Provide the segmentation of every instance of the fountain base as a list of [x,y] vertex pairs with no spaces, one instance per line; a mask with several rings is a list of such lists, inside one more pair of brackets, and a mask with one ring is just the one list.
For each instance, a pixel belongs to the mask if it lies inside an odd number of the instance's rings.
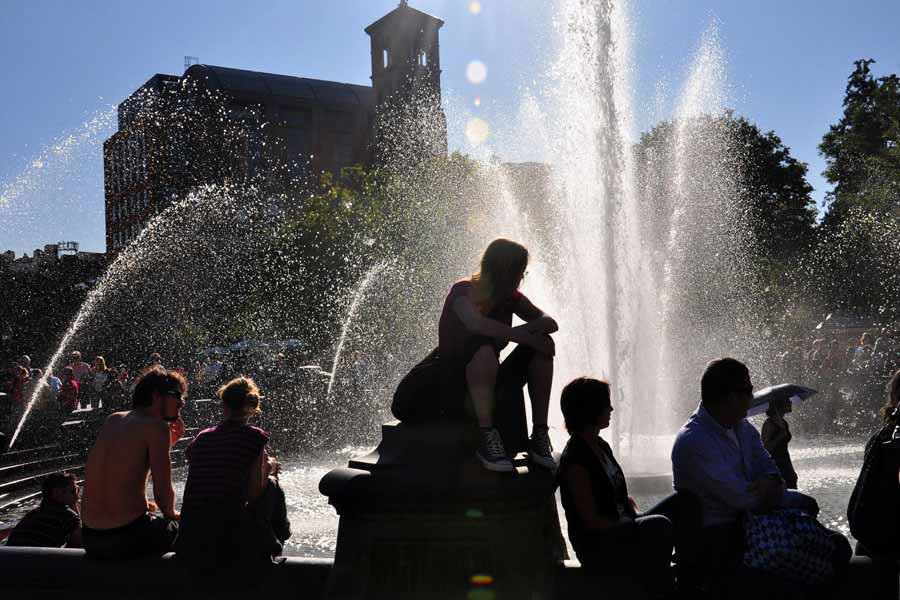
[[351,460],[347,468],[334,469],[320,481],[320,490],[340,514],[334,567],[329,580],[329,598],[461,598],[477,589],[490,589],[495,598],[541,598],[550,596],[554,569],[565,557],[565,547],[560,530],[554,495],[554,474],[517,457],[514,473],[496,473],[485,470],[474,458],[478,432],[475,428],[454,422],[413,427],[395,422],[384,425],[382,443],[369,455]]

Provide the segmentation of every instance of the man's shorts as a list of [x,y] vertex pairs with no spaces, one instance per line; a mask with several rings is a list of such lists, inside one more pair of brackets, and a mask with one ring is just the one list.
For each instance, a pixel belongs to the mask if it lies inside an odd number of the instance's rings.
[[89,557],[104,560],[115,560],[162,555],[172,551],[178,534],[178,523],[147,513],[130,523],[118,528],[99,530],[83,526],[82,532],[84,549]]

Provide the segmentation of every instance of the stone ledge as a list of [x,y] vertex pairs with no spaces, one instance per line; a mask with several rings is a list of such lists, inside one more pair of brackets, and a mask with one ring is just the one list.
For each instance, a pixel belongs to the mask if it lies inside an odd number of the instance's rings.
[[[111,563],[89,560],[81,549],[12,548],[0,547],[0,589],[3,597],[40,598],[72,598],[88,597],[92,599],[121,598],[153,599],[187,597],[177,591],[189,589],[185,574],[178,566],[172,553],[160,558],[134,560]],[[259,596],[282,598],[304,597],[312,600],[324,597],[327,579],[333,563],[332,559],[288,558],[285,563],[273,569]],[[576,561],[568,561],[556,569],[553,598],[571,600],[579,598],[613,597],[642,598],[642,592],[634,579],[621,576],[598,576],[585,574]],[[832,594],[831,598],[876,598],[871,559],[856,555],[851,562],[848,581]],[[749,586],[746,590],[748,597],[759,600],[760,596]]]
[[[191,588],[188,579],[172,553],[159,558],[138,559],[116,562],[103,562],[89,559],[82,549],[32,548],[0,548],[0,596],[7,598],[72,598],[89,597],[93,599],[121,598],[150,599],[187,597],[187,593],[179,594],[179,590],[187,591]],[[279,598],[296,597],[297,590],[309,590],[308,598],[320,598],[323,594],[332,563],[332,559],[288,558],[283,564],[273,567],[260,594],[274,594]]]

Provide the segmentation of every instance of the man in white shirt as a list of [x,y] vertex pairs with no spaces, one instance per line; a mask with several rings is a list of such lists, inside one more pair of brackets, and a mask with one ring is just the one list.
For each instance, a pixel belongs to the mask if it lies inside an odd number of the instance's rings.
[[758,430],[745,418],[754,393],[749,371],[743,363],[729,357],[710,362],[701,378],[701,405],[677,434],[672,453],[673,483],[676,491],[692,493],[701,504],[702,543],[705,563],[716,562],[721,567],[736,566],[743,549],[743,535],[740,518],[745,511],[766,512],[778,507],[801,508],[815,515],[819,511],[815,500],[794,490],[786,490],[778,469],[763,445]]

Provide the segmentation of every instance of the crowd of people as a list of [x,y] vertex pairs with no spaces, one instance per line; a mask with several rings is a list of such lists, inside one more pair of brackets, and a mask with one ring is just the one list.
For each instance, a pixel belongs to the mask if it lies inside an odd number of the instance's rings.
[[[5,393],[3,411],[9,414],[22,409],[37,391],[39,405],[56,407],[60,412],[70,412],[81,409],[95,408],[113,411],[129,407],[135,382],[134,374],[155,366],[162,365],[162,356],[156,352],[151,353],[147,361],[136,370],[123,363],[113,367],[103,355],[98,354],[93,357],[90,363],[83,361],[81,351],[71,351],[62,366],[45,377],[42,369],[32,367],[32,359],[27,355],[19,356],[7,369],[0,371],[0,393]],[[221,383],[230,379],[235,370],[231,364],[224,363],[219,355],[212,355],[202,360],[197,360],[188,368],[178,366],[172,369],[193,381],[197,393],[212,394]]]
[[[109,408],[116,410],[129,407],[135,374],[164,362],[159,352],[152,352],[146,361],[134,368],[122,363],[115,367],[103,354],[94,355],[90,362],[84,362],[81,351],[72,351],[67,356],[66,361],[43,381],[44,370],[32,367],[32,359],[27,355],[21,355],[0,371],[0,394],[4,394],[2,410],[8,413],[27,404],[37,388],[41,403],[57,407],[61,412],[87,408]],[[248,374],[261,384],[273,389],[305,382],[304,374],[313,373],[320,376],[321,371],[306,365],[306,356],[293,352],[274,352],[264,355],[250,355],[235,352],[231,353],[209,353],[183,366],[176,366],[172,368],[191,380],[194,397],[211,397],[220,385],[240,374]],[[360,360],[353,359],[350,367],[355,367]]]
[[801,382],[819,391],[820,396],[817,400],[820,410],[802,416],[803,427],[813,433],[829,433],[852,430],[865,431],[882,403],[884,387],[891,374],[900,367],[900,332],[888,329],[866,331],[847,337],[816,337],[804,346],[798,345],[778,356],[777,362],[778,378],[784,381]]
[[[557,323],[519,291],[529,261],[526,248],[503,238],[487,246],[478,273],[451,286],[439,322],[439,344],[398,386],[392,407],[395,416],[412,426],[436,419],[474,421],[480,429],[480,443],[473,458],[487,470],[504,474],[514,470],[510,456],[524,450],[535,468],[553,471],[559,488],[571,543],[584,569],[598,573],[632,574],[653,597],[671,597],[676,592],[672,566],[674,550],[678,586],[683,593],[716,594],[742,578],[766,578],[766,591],[775,597],[826,590],[844,578],[852,553],[847,537],[818,524],[816,499],[797,491],[797,475],[776,449],[791,440],[784,416],[791,404],[772,401],[762,435],[746,418],[754,396],[749,367],[731,357],[711,361],[701,377],[699,405],[678,433],[671,452],[674,493],[643,513],[628,492],[625,474],[600,432],[609,426],[614,407],[609,383],[592,377],[575,378],[562,389],[560,406],[570,438],[561,456],[554,454],[547,428]],[[247,580],[247,565],[270,565],[290,533],[277,463],[268,454],[269,433],[249,423],[260,413],[261,390],[251,378],[236,377],[217,390],[222,412],[220,424],[197,433],[186,449],[188,472],[179,513],[171,475],[170,449],[185,431],[180,415],[188,384],[183,374],[154,364],[141,372],[132,391],[132,410],[109,415],[88,456],[80,512],[68,481],[45,484],[43,517],[28,515],[18,527],[36,530],[55,522],[59,529],[43,539],[78,544],[71,514],[81,515],[80,539],[89,556],[107,560],[175,552],[201,586],[232,586]],[[888,407],[900,401],[900,371],[893,377]],[[533,426],[528,434],[523,389],[527,385]],[[501,361],[499,351],[511,341],[517,348]],[[154,503],[147,502],[147,479],[152,482]],[[12,540],[29,539],[25,532],[13,532]],[[786,542],[773,551],[772,535]],[[815,553],[802,545],[815,539]],[[512,327],[513,314],[525,323]]]
[[[100,355],[95,356],[91,363],[84,362],[80,351],[72,351],[63,366],[45,377],[42,369],[31,367],[31,358],[27,355],[20,356],[11,367],[6,370],[3,390],[6,394],[5,412],[10,413],[23,408],[37,392],[39,404],[56,407],[62,413],[86,408],[123,407],[129,404],[133,384],[129,368],[123,364],[116,367],[108,366],[106,359]],[[159,354],[151,355],[150,364],[159,364]]]

